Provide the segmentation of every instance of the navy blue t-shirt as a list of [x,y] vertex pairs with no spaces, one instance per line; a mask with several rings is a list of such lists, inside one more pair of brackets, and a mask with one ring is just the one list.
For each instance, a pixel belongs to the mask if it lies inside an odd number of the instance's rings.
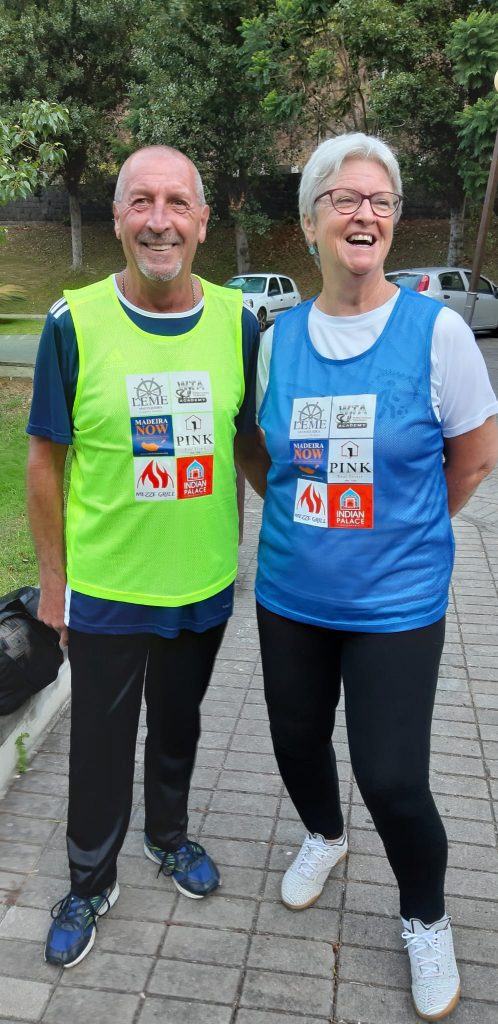
[[[72,412],[78,377],[79,359],[73,320],[66,301],[63,297],[51,307],[41,335],[34,375],[33,397],[27,429],[28,434],[50,438],[53,442],[68,445],[72,444],[73,435]],[[96,598],[68,589],[66,605],[66,621],[72,629],[93,633],[124,634],[149,632],[170,638],[178,635],[181,628],[201,632],[225,621],[232,614],[234,584],[202,601],[179,607],[147,606]],[[243,306],[242,313],[242,348],[245,388],[244,398],[234,423],[238,432],[249,434],[256,431],[256,376],[259,341],[259,326],[253,314]],[[133,322],[144,331],[163,336],[176,336],[190,331],[203,315],[203,300],[188,313],[160,314],[146,312],[134,306],[124,298],[115,283],[117,295],[124,310]]]

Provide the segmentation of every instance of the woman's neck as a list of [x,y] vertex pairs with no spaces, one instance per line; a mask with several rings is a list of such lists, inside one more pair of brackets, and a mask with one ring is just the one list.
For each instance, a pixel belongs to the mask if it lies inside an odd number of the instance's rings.
[[352,316],[367,312],[379,307],[393,297],[398,289],[386,280],[383,273],[372,279],[367,275],[363,277],[348,275],[346,280],[335,279],[328,281],[324,279],[322,289],[316,301],[317,309],[331,316]]

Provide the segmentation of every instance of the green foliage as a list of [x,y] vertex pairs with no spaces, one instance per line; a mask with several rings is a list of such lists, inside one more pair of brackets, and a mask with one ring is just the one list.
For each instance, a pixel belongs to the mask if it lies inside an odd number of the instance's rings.
[[454,77],[457,83],[467,89],[470,94],[481,89],[488,91],[492,86],[494,75],[498,68],[498,14],[490,11],[471,12],[465,20],[460,18],[450,26],[448,41],[445,48],[446,55],[452,63]]
[[215,192],[226,194],[228,213],[248,229],[262,224],[260,214],[249,203],[249,176],[271,167],[274,136],[267,123],[260,105],[261,94],[254,82],[246,76],[242,42],[238,29],[242,12],[249,9],[257,10],[266,4],[254,0],[232,0],[228,3],[212,0],[185,0],[181,4],[171,0],[166,4],[149,6],[150,13],[135,52],[135,72],[139,82],[131,91],[128,125],[139,144],[163,143],[177,147],[188,154],[199,167],[209,200]]
[[0,118],[0,204],[25,197],[38,187],[44,184],[61,166],[67,153],[59,140],[68,125],[68,110],[61,105],[41,100],[33,100],[22,108],[10,110],[6,116]]
[[456,115],[455,120],[458,129],[459,139],[458,151],[461,158],[461,174],[464,181],[466,193],[473,199],[482,198],[486,190],[498,121],[498,96],[495,92],[486,97],[480,98],[472,106],[468,106]]
[[15,744],[17,751],[17,758],[16,769],[19,774],[23,774],[27,771],[28,765],[28,756],[25,744],[25,740],[28,739],[30,734],[26,732],[22,732],[16,737]]
[[111,139],[117,134],[122,114],[121,106],[126,98],[130,76],[130,55],[135,27],[139,21],[143,5],[139,0],[9,0],[0,0],[0,49],[2,56],[0,71],[0,103],[44,98],[65,106],[68,112],[67,128],[61,140],[67,153],[60,169],[66,186],[76,202],[78,186],[84,173],[97,170],[108,153]]

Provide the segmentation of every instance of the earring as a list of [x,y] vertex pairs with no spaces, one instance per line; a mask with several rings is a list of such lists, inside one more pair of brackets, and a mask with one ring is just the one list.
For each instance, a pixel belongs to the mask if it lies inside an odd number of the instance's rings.
[[317,250],[314,244],[312,243],[311,242],[308,246],[308,251],[311,256],[315,256],[317,254]]

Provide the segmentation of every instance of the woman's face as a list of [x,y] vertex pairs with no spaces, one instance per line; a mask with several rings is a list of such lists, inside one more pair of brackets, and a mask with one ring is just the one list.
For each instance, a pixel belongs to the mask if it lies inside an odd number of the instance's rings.
[[[368,200],[364,200],[356,213],[346,215],[339,213],[333,208],[329,197],[325,196],[316,203],[314,209],[315,222],[306,217],[303,222],[308,243],[314,243],[320,256],[321,268],[325,278],[329,270],[336,276],[344,271],[359,277],[383,273],[383,265],[390,248],[393,236],[393,217],[379,217],[374,214]],[[329,179],[321,189],[342,187],[354,189],[366,195],[384,191],[394,192],[393,185],[385,169],[376,161],[359,158],[351,158],[344,161],[335,180]]]

